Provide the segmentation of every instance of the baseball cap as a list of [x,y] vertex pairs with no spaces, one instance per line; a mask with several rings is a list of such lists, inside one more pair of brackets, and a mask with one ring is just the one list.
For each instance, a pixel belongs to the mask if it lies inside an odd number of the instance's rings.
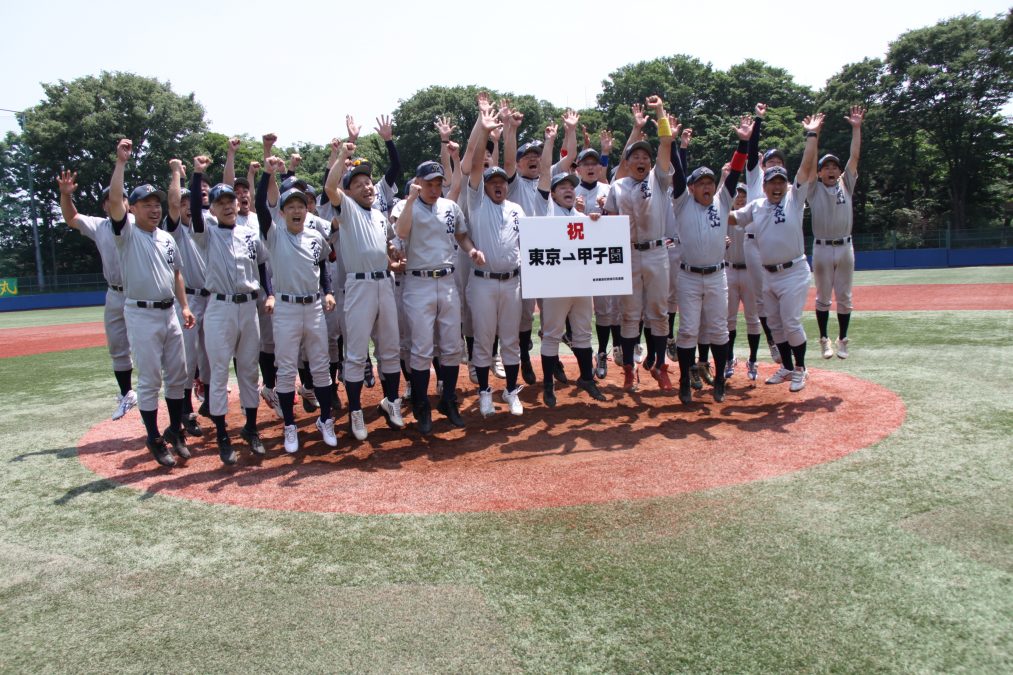
[[628,148],[625,154],[625,159],[629,159],[633,152],[637,150],[643,150],[647,152],[650,157],[652,154],[652,148],[650,144],[646,141],[637,141]]
[[222,198],[235,199],[236,196],[232,186],[224,183],[219,183],[210,189],[208,197],[209,203],[213,203]]
[[501,177],[505,180],[508,180],[508,176],[506,172],[502,167],[495,166],[487,169],[483,172],[483,181],[487,182],[495,177]]
[[417,168],[415,176],[424,180],[432,180],[438,178],[445,178],[444,169],[440,163],[433,161],[427,161],[420,164]]
[[786,162],[784,154],[778,149],[773,148],[766,151],[763,156],[763,163],[765,164],[774,158],[779,158],[784,165]]
[[550,190],[554,190],[561,182],[570,182],[575,188],[580,183],[579,179],[575,174],[565,173],[560,173],[552,177]]
[[830,154],[825,154],[818,162],[818,170],[822,170],[825,163],[830,162],[835,163],[840,170],[842,167],[840,159],[836,155]]
[[185,188],[181,190],[180,195],[181,199],[186,198],[190,196],[191,192],[189,189]]
[[283,180],[280,187],[281,192],[285,192],[291,189],[296,188],[304,191],[308,184],[303,180],[293,175]]
[[292,199],[297,198],[302,200],[305,205],[308,201],[305,193],[297,188],[290,188],[281,195],[279,202],[279,208],[283,208],[286,204],[286,203]]
[[600,160],[600,153],[592,148],[586,148],[580,152],[577,156],[576,161],[578,164],[588,157],[591,157],[598,161]]
[[517,160],[521,159],[526,153],[533,152],[541,153],[544,145],[542,141],[532,141],[522,145],[517,151]]
[[166,201],[166,194],[162,191],[149,184],[145,184],[135,188],[130,194],[128,200],[129,205],[133,205],[142,200],[154,195],[158,196],[160,201]]
[[739,192],[746,193],[748,192],[747,187],[744,183],[738,183],[736,186],[736,190]]
[[703,166],[694,170],[687,179],[687,185],[691,185],[705,178],[709,178],[714,180],[715,176],[714,172],[710,168]]
[[307,184],[305,187],[304,192],[308,197],[314,200],[316,199],[317,195],[315,188],[311,185]]
[[764,183],[768,182],[777,178],[781,178],[788,182],[788,174],[784,167],[778,166],[768,168],[764,171],[763,180]]
[[371,176],[372,168],[368,161],[361,159],[356,159],[352,164],[343,177],[342,182],[343,188],[347,189],[349,186],[352,179],[357,175],[362,174]]
[[251,187],[250,183],[247,178],[243,177],[237,177],[234,181],[233,187],[237,186],[242,185],[249,189]]

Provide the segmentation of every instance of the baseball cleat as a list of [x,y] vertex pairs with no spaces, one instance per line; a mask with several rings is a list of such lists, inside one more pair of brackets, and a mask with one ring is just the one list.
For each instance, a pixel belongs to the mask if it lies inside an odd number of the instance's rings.
[[792,377],[793,371],[781,367],[770,377],[764,382],[767,384],[774,385],[783,383]]
[[201,404],[198,409],[198,414],[208,419],[211,419],[211,414],[209,408],[209,403],[206,398]]
[[623,361],[621,346],[615,345],[612,350],[612,358],[613,362],[617,365],[622,365]]
[[638,364],[642,363],[645,357],[643,348],[639,342],[635,344],[634,353],[634,362]]
[[275,413],[279,419],[283,419],[284,417],[280,404],[279,398],[274,388],[265,386],[261,386],[260,391],[260,396]]
[[445,399],[441,398],[437,406],[437,410],[446,417],[449,422],[454,426],[460,428],[464,427],[465,423],[459,412],[457,400],[453,400],[449,401]]
[[125,416],[130,410],[136,406],[137,402],[136,393],[132,390],[130,390],[124,395],[117,394],[117,407],[112,416],[112,420],[118,420]]
[[[325,421],[322,421],[318,418],[315,423],[316,428],[318,429],[325,444],[331,447],[337,447],[337,440],[334,429],[334,422],[333,418],[329,418]],[[286,452],[288,452],[288,448],[286,444]],[[286,442],[288,440],[286,431]],[[296,450],[298,447],[298,443],[296,443]]]
[[237,461],[237,454],[231,442],[230,438],[227,436],[217,436],[217,442],[220,458],[223,463],[227,465],[235,465]]
[[690,384],[693,389],[700,390],[703,388],[703,383],[699,373],[697,365],[690,366]]
[[393,401],[383,398],[378,406],[378,413],[384,417],[391,428],[398,429],[403,429],[405,425],[401,411],[401,403],[399,399]]
[[492,372],[497,378],[504,379],[506,376],[505,370],[501,356],[497,354],[493,357]]
[[820,337],[820,346],[821,350],[822,358],[826,359],[830,359],[834,356],[834,352],[828,337]]
[[666,363],[657,368],[655,368],[650,371],[652,376],[658,383],[661,390],[665,392],[670,392],[674,390],[668,374],[668,364]]
[[725,379],[731,378],[734,374],[735,367],[737,364],[737,359],[733,358],[726,362],[724,371],[724,375]]
[[532,385],[536,383],[536,378],[530,359],[526,359],[522,358],[521,363],[521,370],[522,378],[527,385]]
[[363,380],[367,388],[373,388],[376,383],[372,361],[368,359],[366,365],[364,372],[364,376]]
[[195,378],[192,385],[192,389],[195,397],[202,403],[205,399],[206,395],[206,389],[204,383],[199,380]]
[[807,378],[807,371],[805,368],[797,367],[791,374],[791,383],[789,388],[791,392],[797,392],[802,390],[805,386]]
[[523,414],[523,406],[519,398],[519,393],[522,387],[518,387],[511,391],[504,390],[502,394],[502,398],[509,406],[510,412],[512,415],[519,416]]
[[[284,449],[286,453],[291,454],[298,452],[299,448],[298,431],[296,425],[285,425],[283,429],[284,445]],[[332,424],[331,433],[333,437],[333,426]]]
[[436,387],[436,396],[438,397],[442,397],[444,387],[443,384],[444,384],[442,380],[437,380]]
[[543,388],[543,401],[547,407],[552,408],[556,406],[557,402],[556,395],[555,397],[554,387],[549,386]]
[[557,357],[554,368],[553,377],[556,381],[562,384],[570,384],[564,368],[561,362]]
[[320,407],[314,392],[310,387],[300,386],[299,393],[305,412],[310,413],[314,412]]
[[781,355],[776,345],[772,343],[768,345],[773,362],[778,364],[782,363]]
[[755,361],[747,361],[747,371],[748,379],[752,381],[756,381],[758,374],[758,370],[757,365]]
[[677,346],[675,338],[668,338],[667,340],[666,349],[668,357],[672,362],[677,362],[678,359]]
[[656,357],[653,350],[646,355],[642,364],[643,368],[649,371],[653,370],[654,366],[656,362]]
[[837,351],[837,355],[839,359],[844,359],[848,358],[848,344],[849,340],[846,336],[845,338],[840,338],[836,341]]
[[492,392],[491,388],[479,392],[479,411],[482,416],[487,418],[495,414],[495,408],[493,403]]
[[469,363],[468,368],[469,378],[472,384],[478,384],[478,378],[476,368],[473,364]]
[[163,437],[157,437],[153,440],[146,440],[146,446],[159,464],[164,467],[172,467],[176,466],[176,461],[169,452]]
[[240,429],[240,435],[247,443],[251,451],[256,455],[261,457],[266,454],[266,450],[257,432],[248,430],[244,427]]
[[606,401],[607,399],[602,393],[593,379],[587,380],[577,379],[575,383],[577,387],[581,388],[586,392],[594,399],[598,401]]
[[363,411],[359,409],[350,412],[350,428],[351,432],[356,439],[360,441],[367,440],[368,434],[364,421]]
[[423,435],[430,435],[432,432],[432,426],[431,409],[428,402],[413,409],[413,413],[416,419],[416,424],[419,432]]
[[608,365],[607,367],[608,358],[607,354],[603,352],[599,352],[596,357],[595,372],[594,374],[597,379],[604,379],[607,375]]
[[406,387],[405,392],[401,399],[402,407],[409,406],[409,408],[412,404],[412,391],[410,381]]
[[681,404],[688,405],[692,403],[692,391],[690,385],[687,383],[680,382],[679,391],[678,397],[679,397]]
[[628,392],[634,392],[638,390],[639,386],[639,377],[635,365],[629,364],[624,364],[623,366],[624,376],[623,389]]
[[170,446],[172,451],[183,460],[187,460],[191,458],[191,454],[184,440],[183,434],[176,430],[167,427],[163,432],[162,438],[166,445]]
[[710,371],[710,363],[707,361],[700,361],[697,365],[697,371],[704,384],[713,385],[714,381],[713,377]]
[[203,431],[199,424],[196,413],[190,413],[183,416],[183,427],[186,435],[193,437],[198,438],[203,436]]
[[713,387],[713,397],[716,402],[723,402],[725,395],[725,382],[723,378],[719,378],[715,380]]

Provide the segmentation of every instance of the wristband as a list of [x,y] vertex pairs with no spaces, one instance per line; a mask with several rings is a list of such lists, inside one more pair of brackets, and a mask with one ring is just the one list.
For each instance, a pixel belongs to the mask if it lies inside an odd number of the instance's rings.
[[667,117],[664,117],[658,121],[657,125],[658,129],[658,137],[671,137],[672,133],[669,121]]
[[807,131],[805,134],[805,138],[814,138],[818,136],[817,132],[811,131]]
[[441,140],[441,144],[449,144],[450,141],[448,140]]

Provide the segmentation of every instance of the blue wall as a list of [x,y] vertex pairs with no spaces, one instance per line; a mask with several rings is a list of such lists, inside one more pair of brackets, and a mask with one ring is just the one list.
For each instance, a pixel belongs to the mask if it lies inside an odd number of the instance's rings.
[[856,270],[868,270],[961,267],[968,266],[1013,265],[1013,248],[984,248],[952,249],[939,248],[935,249],[905,249],[874,251],[856,251]]
[[11,296],[0,298],[0,312],[43,309],[104,305],[106,290],[89,291]]

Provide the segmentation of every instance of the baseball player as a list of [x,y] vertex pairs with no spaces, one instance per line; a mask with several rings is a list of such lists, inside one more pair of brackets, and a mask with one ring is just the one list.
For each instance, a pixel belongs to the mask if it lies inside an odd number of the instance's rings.
[[831,305],[831,293],[836,297],[839,336],[836,342],[837,356],[842,359],[848,358],[848,329],[852,308],[852,287],[854,268],[854,252],[851,235],[853,224],[853,195],[858,173],[861,142],[861,127],[866,111],[860,106],[853,106],[845,119],[853,127],[849,160],[842,170],[840,159],[832,154],[824,155],[817,164],[817,180],[810,190],[808,200],[811,211],[814,240],[812,255],[813,271],[816,287],[816,318],[820,334],[821,354],[826,360],[835,354],[828,335],[829,312]]
[[444,384],[437,409],[455,426],[463,428],[464,422],[459,413],[456,389],[462,350],[461,337],[461,307],[455,275],[456,249],[453,237],[458,224],[463,221],[463,213],[457,204],[441,196],[445,172],[440,162],[428,161],[419,165],[403,209],[396,221],[396,234],[404,243],[406,262],[403,297],[411,338],[411,377],[413,413],[418,420],[430,416],[428,395],[429,375],[434,353],[434,328],[439,341],[439,378]]
[[320,412],[315,424],[325,443],[334,448],[337,444],[331,414],[331,397],[327,334],[324,312],[334,311],[335,303],[326,266],[329,250],[325,235],[306,225],[309,197],[297,188],[291,188],[281,195],[274,174],[285,166],[283,160],[273,157],[268,159],[256,196],[259,228],[272,260],[272,282],[274,294],[267,299],[267,310],[271,315],[276,344],[275,356],[278,373],[277,393],[284,417],[284,450],[291,455],[300,449],[293,410],[295,397],[295,378],[301,350],[304,350],[312,370],[312,378]]
[[[729,226],[727,235],[730,241],[726,254],[727,265],[726,272],[728,287],[728,315],[727,322],[729,334],[728,353],[724,375],[726,380],[733,376],[735,368],[734,345],[737,333],[737,322],[740,303],[746,324],[749,355],[746,365],[748,380],[756,381],[758,371],[756,362],[761,332],[755,288],[749,277],[744,249],[745,234],[742,228]],[[747,202],[747,188],[742,182],[736,186],[736,196],[731,208],[738,209],[744,207]]]
[[[142,185],[132,191],[128,200],[132,221],[123,205],[125,166],[132,154],[132,141],[123,138],[117,146],[115,168],[111,178],[108,204],[110,222],[119,254],[124,284],[124,316],[134,358],[138,371],[138,407],[147,433],[146,446],[161,466],[171,467],[177,463],[165,443],[184,461],[191,456],[182,438],[183,390],[186,383],[186,367],[182,330],[174,308],[174,300],[180,304],[185,328],[191,328],[196,322],[188,307],[178,251],[172,237],[158,227],[162,219],[162,202],[167,195],[150,185]],[[159,435],[157,419],[158,390],[164,381],[166,405],[169,413],[169,426]]]
[[[128,334],[123,313],[124,301],[123,282],[118,250],[109,218],[109,188],[104,188],[102,207],[107,217],[103,218],[81,215],[73,203],[73,195],[77,188],[76,173],[65,169],[57,179],[60,195],[60,204],[63,217],[68,226],[95,242],[102,262],[103,275],[108,286],[104,306],[104,323],[108,349],[112,360],[114,376],[118,384],[117,406],[112,416],[113,421],[120,419],[137,404],[137,396],[131,385],[133,364],[131,360]],[[124,210],[128,207],[124,196]]]
[[[384,396],[377,409],[393,429],[404,428],[400,407],[399,332],[392,274],[388,266],[394,253],[390,243],[394,234],[384,213],[375,207],[376,191],[371,176],[371,166],[365,161],[352,164],[342,177],[332,168],[325,186],[325,191],[332,206],[340,234],[339,250],[346,276],[344,290],[345,363],[343,367],[352,434],[359,440],[365,440],[367,436],[360,400],[370,335],[375,333]],[[341,148],[336,166],[341,167],[354,152],[355,144],[347,141]],[[431,432],[431,419],[416,419],[423,434]]]
[[[495,166],[483,170],[484,158],[478,150],[466,153],[471,159],[466,195],[468,219],[458,224],[455,237],[475,266],[467,291],[474,331],[474,363],[478,380],[480,412],[484,418],[495,413],[489,379],[489,372],[493,361],[492,348],[496,336],[500,335],[500,348],[504,365],[506,386],[501,396],[513,415],[523,415],[523,406],[519,398],[520,387],[517,383],[521,363],[520,329],[522,308],[520,278],[519,218],[525,214],[519,205],[508,200],[508,177],[505,169]],[[495,112],[490,109],[482,109],[469,140],[469,150],[483,147],[490,132],[500,126]]]
[[781,366],[775,374],[766,380],[766,384],[778,384],[790,379],[790,391],[797,392],[804,388],[808,377],[805,365],[806,339],[802,318],[810,277],[810,272],[804,250],[803,223],[804,203],[816,171],[816,152],[824,115],[819,113],[805,118],[803,125],[806,135],[806,144],[801,166],[793,184],[789,184],[787,172],[782,166],[772,166],[764,172],[763,188],[765,197],[751,202],[730,214],[728,223],[745,227],[747,235],[752,231],[760,256],[760,262],[765,274],[764,305],[768,310],[768,321],[781,356]]
[[216,184],[209,192],[210,211],[202,213],[200,207],[200,182],[212,161],[206,155],[194,158],[194,172],[191,182],[191,206],[193,235],[206,260],[205,287],[210,293],[204,321],[205,343],[211,370],[207,401],[211,416],[216,428],[216,439],[221,460],[227,465],[236,464],[237,455],[228,435],[225,417],[228,407],[228,390],[229,364],[235,358],[241,405],[245,411],[246,423],[239,433],[256,457],[263,456],[266,452],[256,427],[259,398],[257,382],[257,367],[260,348],[260,331],[255,300],[266,290],[270,294],[264,268],[265,250],[259,232],[249,227],[237,225],[238,200],[232,187],[223,183]]

